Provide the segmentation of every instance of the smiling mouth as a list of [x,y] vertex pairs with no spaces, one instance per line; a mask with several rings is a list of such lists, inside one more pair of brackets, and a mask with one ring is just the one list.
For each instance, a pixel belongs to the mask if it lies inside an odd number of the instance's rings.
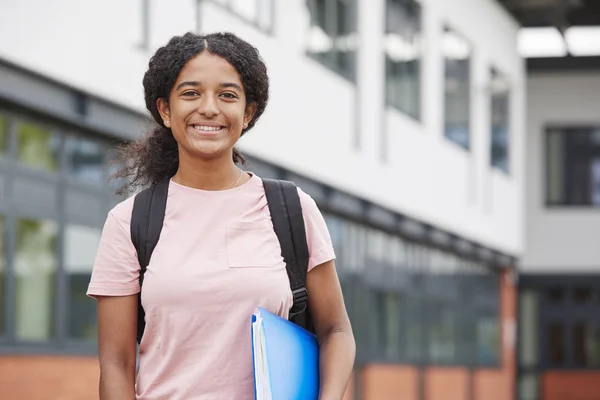
[[219,131],[225,127],[223,126],[213,126],[193,124],[192,127],[194,129],[200,132],[214,132]]

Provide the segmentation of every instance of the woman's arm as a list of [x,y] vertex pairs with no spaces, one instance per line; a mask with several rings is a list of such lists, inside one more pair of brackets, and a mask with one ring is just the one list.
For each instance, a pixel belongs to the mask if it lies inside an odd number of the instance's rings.
[[98,339],[100,370],[99,392],[101,400],[135,400],[136,337],[137,327],[137,295],[129,296],[97,296],[98,304]]
[[334,263],[332,260],[315,267],[308,272],[306,285],[309,296],[309,307],[314,323],[317,337],[320,347],[320,379],[321,383],[319,400],[342,400],[353,369],[355,354],[355,342]]

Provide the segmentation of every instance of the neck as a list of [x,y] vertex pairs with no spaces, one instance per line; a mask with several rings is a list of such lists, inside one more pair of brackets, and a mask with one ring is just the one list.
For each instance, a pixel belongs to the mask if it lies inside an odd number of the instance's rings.
[[[197,157],[192,157],[180,149],[179,154],[179,166],[176,173],[173,177],[174,182],[186,186],[197,189],[218,191],[231,189],[237,184],[242,184],[245,180],[242,172],[234,163],[230,152],[221,157],[212,159],[201,159]],[[242,173],[242,179],[239,178]]]

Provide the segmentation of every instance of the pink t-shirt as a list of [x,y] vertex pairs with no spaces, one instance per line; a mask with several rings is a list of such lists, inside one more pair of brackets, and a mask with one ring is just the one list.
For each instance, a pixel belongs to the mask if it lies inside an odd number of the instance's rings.
[[[273,229],[262,180],[253,174],[249,181],[231,190],[209,191],[195,189],[170,182],[166,211],[162,232],[145,275],[142,300],[146,315],[146,328],[140,347],[140,366],[136,386],[137,400],[190,400],[194,399],[245,400],[254,398],[250,327],[252,313],[260,306],[287,318],[293,300],[278,240]],[[109,213],[103,231],[87,295],[121,296],[137,294],[140,290],[138,279],[140,266],[130,236],[130,222],[134,196],[114,206]],[[329,233],[324,220],[313,199],[299,188],[310,254],[309,270],[335,257]]]

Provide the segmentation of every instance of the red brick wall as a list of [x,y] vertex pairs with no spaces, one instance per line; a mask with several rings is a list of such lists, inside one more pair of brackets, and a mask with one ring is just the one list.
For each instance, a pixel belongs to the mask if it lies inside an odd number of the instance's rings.
[[418,400],[418,372],[416,368],[397,365],[369,365],[363,368],[361,377],[363,400],[395,400],[399,399],[406,400]]
[[0,358],[0,399],[29,400],[91,400],[98,399],[98,383],[99,369],[97,358],[79,357],[35,356],[5,356]]
[[424,399],[429,400],[467,400],[469,388],[468,385],[468,371],[463,368],[430,368],[426,370],[425,379],[425,394]]
[[600,400],[600,372],[571,372],[553,371],[543,374],[541,383],[543,396],[543,400]]

